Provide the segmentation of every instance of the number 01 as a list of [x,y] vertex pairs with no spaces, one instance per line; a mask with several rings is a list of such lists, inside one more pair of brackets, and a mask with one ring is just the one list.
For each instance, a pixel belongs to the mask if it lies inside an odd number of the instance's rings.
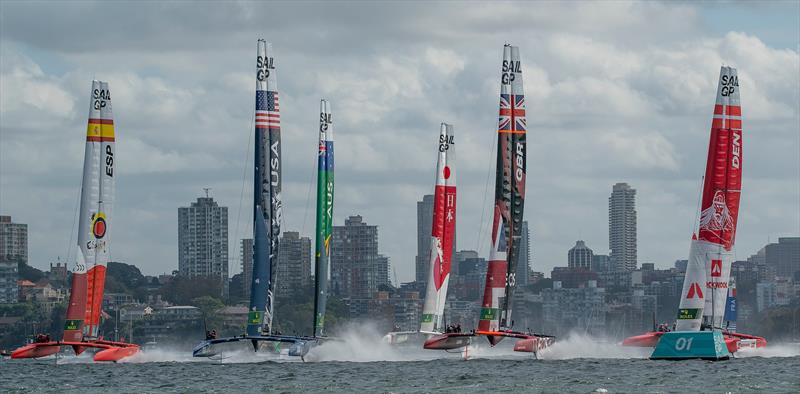
[[676,350],[681,351],[685,350],[689,351],[691,348],[691,346],[693,338],[689,338],[681,337],[676,340],[675,347]]

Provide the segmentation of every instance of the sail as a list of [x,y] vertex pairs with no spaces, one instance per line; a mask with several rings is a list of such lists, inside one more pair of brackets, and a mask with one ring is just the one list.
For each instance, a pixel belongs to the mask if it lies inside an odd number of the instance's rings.
[[526,138],[526,129],[525,106],[522,73],[518,47],[507,44],[504,49],[501,77],[501,87],[498,132],[495,196],[491,245],[483,301],[478,330],[491,331],[510,328],[514,325],[511,316],[511,302],[516,282],[515,277],[519,251],[525,192]]
[[333,128],[330,104],[327,100],[320,100],[320,117],[318,159],[316,230],[315,295],[314,337],[324,336],[324,321],[326,309],[330,264],[330,253],[332,230],[332,222],[334,186],[334,157]]
[[92,87],[86,140],[79,220],[77,265],[73,274],[70,298],[65,325],[64,340],[80,341],[84,338],[97,338],[100,322],[106,267],[109,260],[111,217],[114,199],[114,186],[115,142],[113,118],[110,91],[106,82],[92,81]]
[[248,335],[270,334],[272,330],[274,277],[280,231],[281,213],[281,194],[280,118],[276,76],[271,44],[261,39],[258,41],[257,58],[255,113],[254,209],[253,219],[254,243],[253,271],[247,330]]
[[[728,289],[728,284],[733,256],[732,249],[734,244],[741,189],[742,145],[742,126],[740,98],[737,70],[731,67],[723,66],[720,73],[717,95],[713,115],[697,237],[692,242],[692,250],[684,284],[677,325],[678,330],[700,330],[700,315],[704,326],[721,327],[723,321]],[[682,311],[690,295],[697,296],[699,287],[703,289],[700,298],[703,302],[696,315],[689,316]],[[697,304],[696,298],[691,304]]]
[[438,143],[438,159],[433,211],[430,254],[429,255],[430,267],[420,329],[423,332],[441,332],[443,325],[443,316],[451,268],[454,237],[456,220],[456,190],[454,137],[452,125],[442,123]]

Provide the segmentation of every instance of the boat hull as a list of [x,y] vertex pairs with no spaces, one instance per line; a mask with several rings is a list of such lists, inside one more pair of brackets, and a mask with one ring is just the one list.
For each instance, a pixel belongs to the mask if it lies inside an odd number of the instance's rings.
[[241,335],[243,336],[230,337],[206,340],[201,342],[193,348],[193,357],[211,357],[220,354],[216,345],[238,342],[251,342],[254,352],[258,352],[261,343],[273,343],[277,344],[284,343],[290,344],[289,355],[294,356],[303,357],[312,348],[326,338],[308,337],[280,335],[273,335],[255,336]]
[[471,341],[475,334],[469,333],[442,333],[444,334],[435,335],[426,340],[423,345],[423,349],[434,350],[449,350],[462,348],[470,345]]
[[551,346],[555,341],[555,337],[545,336],[537,336],[533,335],[528,338],[521,339],[514,344],[514,352],[523,352],[536,353]]
[[[765,347],[767,343],[766,339],[762,337],[747,334],[728,332],[723,332],[723,336],[727,347],[731,353],[736,353],[739,349],[760,348]],[[650,332],[643,334],[626,338],[622,343],[623,346],[639,347],[656,347],[661,337],[665,332]]]
[[660,339],[664,332],[657,332],[648,332],[644,334],[635,336],[629,337],[623,340],[622,344],[623,346],[642,347],[655,347]]
[[140,349],[138,345],[128,343],[100,340],[94,341],[82,341],[78,342],[72,341],[55,341],[29,344],[13,351],[12,358],[16,359],[39,358],[55,354],[59,352],[62,346],[71,346],[77,355],[85,350],[91,348],[99,350],[94,357],[94,361],[110,361],[115,362],[138,353]]
[[721,331],[673,331],[664,333],[660,338],[650,358],[653,360],[676,360],[699,359],[717,361],[729,359],[731,355],[729,348],[730,344],[725,339]]
[[12,359],[18,359],[39,358],[44,357],[58,353],[61,345],[57,342],[50,342],[46,343],[37,343],[29,344],[12,351],[11,356]]

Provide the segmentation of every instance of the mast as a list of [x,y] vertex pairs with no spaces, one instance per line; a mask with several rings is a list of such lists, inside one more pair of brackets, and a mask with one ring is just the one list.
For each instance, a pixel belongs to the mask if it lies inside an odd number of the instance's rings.
[[723,321],[733,255],[732,250],[734,244],[741,189],[742,147],[742,124],[740,98],[737,70],[732,67],[722,66],[720,72],[718,88],[711,129],[698,231],[692,242],[676,328],[680,330],[699,330],[704,327],[720,329]]
[[280,119],[276,76],[271,44],[259,38],[257,55],[255,118],[254,207],[253,223],[254,239],[253,278],[248,319],[247,334],[252,336],[272,333],[274,275],[278,249],[278,238],[280,234],[281,208],[281,195]]
[[438,158],[432,222],[431,243],[429,257],[430,264],[425,301],[422,313],[421,332],[442,332],[444,309],[452,262],[453,243],[456,221],[456,187],[454,134],[452,125],[442,123],[438,143]]
[[324,320],[326,309],[330,263],[330,253],[332,230],[332,218],[334,187],[334,152],[332,116],[329,102],[323,99],[320,103],[320,119],[318,153],[317,200],[316,221],[315,301],[314,324],[313,336],[318,337],[324,336]]
[[81,341],[85,338],[94,339],[98,336],[106,269],[110,248],[110,227],[114,196],[114,161],[115,143],[113,117],[110,92],[107,83],[94,80],[92,86],[86,140],[79,220],[77,264],[72,277],[72,285],[66,319],[63,340],[68,341]]
[[[525,104],[521,64],[518,47],[505,44],[501,74],[501,87],[498,132],[497,157],[494,214],[492,225],[492,239],[483,302],[478,330],[495,331],[499,329],[510,329],[513,325],[511,314],[511,302],[516,283],[515,276],[518,257],[525,195],[526,131]],[[489,340],[494,344],[499,338],[490,336]]]

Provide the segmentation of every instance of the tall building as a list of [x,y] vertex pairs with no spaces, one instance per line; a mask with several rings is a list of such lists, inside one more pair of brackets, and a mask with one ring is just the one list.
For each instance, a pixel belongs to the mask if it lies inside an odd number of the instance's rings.
[[568,268],[584,268],[588,270],[592,268],[593,258],[593,251],[585,245],[584,240],[578,240],[575,246],[568,251]]
[[636,190],[631,188],[627,183],[618,183],[613,186],[611,195],[609,198],[609,245],[611,261],[617,271],[626,270],[635,270],[637,267],[637,222],[635,206],[635,198]]
[[[415,279],[417,282],[426,283],[428,277],[430,266],[430,253],[434,199],[434,195],[424,195],[422,200],[417,202],[417,254],[415,260]],[[453,262],[455,262],[456,246],[456,235],[454,229],[453,240]],[[452,274],[458,274],[457,268],[453,268]]]
[[434,195],[424,195],[422,200],[417,202],[417,254],[415,260],[415,277],[417,282],[427,282],[427,278],[430,264],[429,259],[431,239]]
[[276,288],[277,296],[282,297],[293,296],[307,290],[310,284],[311,271],[313,255],[312,243],[310,237],[301,237],[299,232],[285,231],[281,237],[280,246],[276,270]]
[[520,247],[519,260],[516,269],[516,284],[524,286],[528,284],[528,280],[531,269],[531,256],[530,239],[528,222],[523,220],[520,241]]
[[227,296],[228,280],[228,209],[219,205],[210,197],[200,197],[188,207],[178,207],[178,241],[179,275],[193,277],[219,277],[223,291],[222,297]]
[[240,244],[240,257],[242,273],[241,280],[242,292],[241,292],[244,298],[249,299],[251,294],[251,287],[253,268],[254,242],[252,238],[247,238],[245,239],[241,239]]
[[800,270],[800,237],[782,237],[778,239],[778,243],[771,243],[765,246],[758,254],[763,254],[765,265],[774,271],[775,276],[786,278],[793,278],[796,272]]
[[27,224],[13,223],[10,216],[0,215],[0,304],[5,303],[17,303],[19,296],[19,290],[17,282],[19,278],[18,272],[19,264],[28,264]]
[[591,270],[597,272],[605,272],[609,271],[613,269],[610,262],[610,256],[606,255],[597,254],[593,254],[592,261]]
[[389,284],[389,258],[378,253],[378,227],[374,225],[367,225],[361,216],[350,216],[345,221],[345,226],[333,226],[331,253],[331,271],[332,293],[344,298],[372,298],[378,290],[379,286]]
[[11,222],[11,216],[0,215],[0,262],[8,262],[12,261],[16,263],[20,262],[24,264],[28,264],[28,233],[27,224],[15,223]]

